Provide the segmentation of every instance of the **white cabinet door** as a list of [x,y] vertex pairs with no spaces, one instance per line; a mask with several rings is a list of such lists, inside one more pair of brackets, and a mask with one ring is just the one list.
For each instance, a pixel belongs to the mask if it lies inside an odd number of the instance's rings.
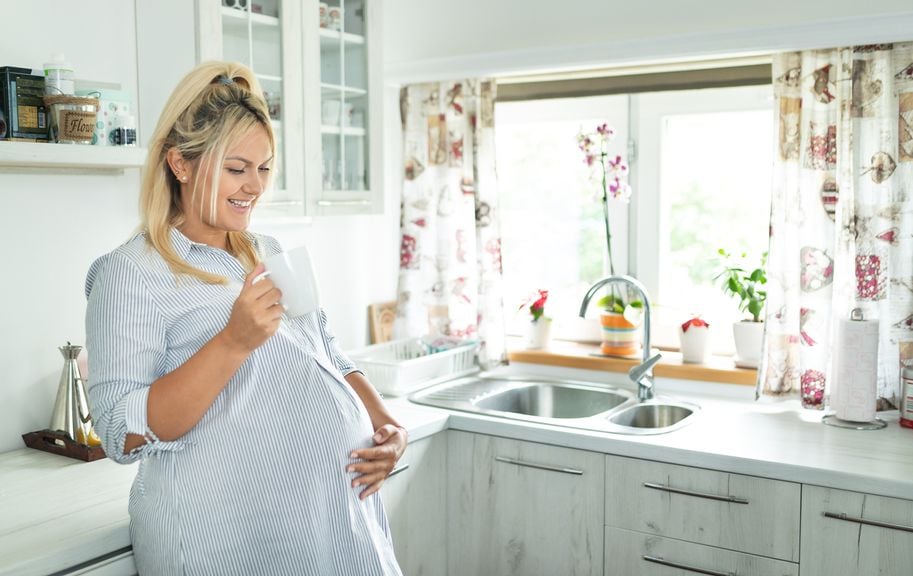
[[693,574],[703,574],[719,576],[799,576],[799,564],[667,538],[617,528],[607,527],[605,539],[605,576],[665,576]]
[[604,455],[584,451],[461,432],[450,431],[448,465],[449,575],[494,576],[601,575],[603,570],[603,522]]
[[913,501],[805,485],[802,494],[802,538],[800,563],[802,576],[830,576],[840,574],[892,576],[908,576],[913,573]]
[[799,561],[799,513],[801,488],[799,484],[730,473],[607,455],[606,472],[606,523],[612,526],[794,562]]
[[235,3],[239,8],[225,7],[220,0],[197,0],[197,62],[213,59],[238,61],[250,66],[257,76],[267,98],[278,147],[273,190],[259,202],[257,218],[281,218],[331,214],[376,213],[383,210],[382,184],[381,115],[382,110],[381,3],[369,0],[328,0],[329,8],[338,18],[321,20],[319,0],[262,0],[256,3]]
[[447,434],[445,431],[409,444],[406,452],[380,491],[390,524],[396,556],[405,576],[442,576],[446,574],[447,553],[446,490]]

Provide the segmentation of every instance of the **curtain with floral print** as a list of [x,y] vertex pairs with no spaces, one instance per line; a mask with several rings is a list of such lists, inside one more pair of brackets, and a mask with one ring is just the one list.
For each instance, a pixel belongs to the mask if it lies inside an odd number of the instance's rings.
[[399,338],[429,335],[445,335],[479,340],[481,344],[479,357],[483,367],[503,363],[505,354],[502,300],[502,275],[494,144],[494,81],[463,80],[409,86],[402,89],[400,101],[404,135],[404,178],[401,206],[401,255],[394,336]]
[[778,54],[773,61],[773,78],[779,124],[771,212],[768,293],[764,358],[759,372],[758,393],[765,395],[800,395],[804,407],[823,409],[828,397],[831,364],[838,351],[832,347],[837,319],[848,318],[853,308],[860,308],[866,318],[879,320],[878,385],[879,409],[896,407],[899,395],[899,373],[902,363],[913,359],[913,43],[904,43]]

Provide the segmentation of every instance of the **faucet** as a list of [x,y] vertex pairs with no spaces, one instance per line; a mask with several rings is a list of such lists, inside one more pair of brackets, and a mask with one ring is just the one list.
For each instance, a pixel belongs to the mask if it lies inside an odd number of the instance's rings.
[[598,281],[590,287],[585,295],[580,307],[579,316],[584,318],[590,301],[599,289],[609,283],[620,283],[625,284],[639,292],[644,302],[643,337],[643,352],[642,363],[632,368],[628,374],[630,379],[638,386],[638,398],[641,402],[654,398],[654,383],[652,375],[652,369],[662,356],[658,353],[651,357],[650,338],[651,316],[651,307],[646,289],[642,283],[632,277],[625,275],[612,275]]

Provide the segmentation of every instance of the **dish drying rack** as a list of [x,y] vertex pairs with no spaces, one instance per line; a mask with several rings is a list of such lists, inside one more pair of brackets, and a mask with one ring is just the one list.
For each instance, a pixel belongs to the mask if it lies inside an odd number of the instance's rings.
[[359,369],[363,370],[369,380],[381,393],[391,396],[401,396],[446,380],[466,375],[479,370],[476,361],[477,341],[469,341],[444,350],[436,349],[420,338],[410,338],[374,345],[348,353],[350,357]]

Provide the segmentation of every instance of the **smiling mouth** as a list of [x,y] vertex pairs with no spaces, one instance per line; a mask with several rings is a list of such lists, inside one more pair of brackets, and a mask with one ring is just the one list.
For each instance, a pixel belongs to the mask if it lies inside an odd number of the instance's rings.
[[251,206],[253,200],[243,201],[231,199],[228,199],[228,201],[232,206],[240,208],[247,208]]

